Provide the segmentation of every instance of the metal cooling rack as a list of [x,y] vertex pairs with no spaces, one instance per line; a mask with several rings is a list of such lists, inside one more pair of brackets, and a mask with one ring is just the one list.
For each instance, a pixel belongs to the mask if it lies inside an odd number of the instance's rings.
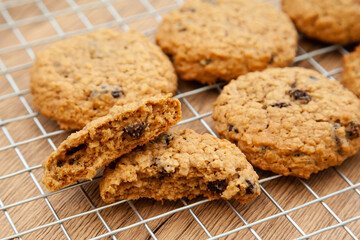
[[[61,238],[68,239],[74,239],[68,231],[67,222],[76,221],[82,217],[94,214],[106,231],[96,235],[91,239],[99,239],[108,238],[117,239],[117,233],[141,226],[145,227],[148,239],[158,239],[157,232],[164,222],[155,229],[150,226],[151,222],[182,212],[188,212],[190,221],[198,226],[198,231],[203,231],[201,238],[216,239],[225,237],[234,238],[242,238],[243,230],[249,230],[251,238],[261,239],[261,228],[256,227],[262,224],[269,224],[272,220],[282,217],[297,231],[298,239],[318,238],[322,233],[340,228],[346,231],[346,238],[353,239],[358,239],[360,234],[359,227],[355,227],[356,232],[347,225],[353,222],[359,223],[360,215],[342,220],[336,212],[327,204],[326,200],[350,191],[355,192],[355,204],[360,205],[360,182],[353,182],[338,168],[332,168],[347,186],[323,195],[316,192],[306,180],[296,179],[313,198],[296,206],[287,208],[268,191],[265,185],[283,177],[276,175],[267,175],[260,180],[262,193],[272,204],[272,208],[276,210],[273,214],[251,222],[233,201],[217,201],[211,202],[207,199],[192,201],[179,200],[177,206],[173,209],[154,216],[144,218],[141,209],[136,206],[136,201],[121,201],[107,205],[96,204],[86,186],[92,182],[86,181],[77,183],[55,192],[47,192],[42,185],[34,172],[42,168],[40,164],[31,166],[21,147],[40,140],[46,140],[53,150],[57,149],[52,138],[62,134],[69,134],[62,130],[48,131],[40,119],[40,115],[32,109],[31,101],[26,98],[30,91],[18,83],[14,73],[21,70],[27,70],[31,65],[35,57],[33,48],[74,35],[101,28],[119,26],[125,31],[130,29],[129,23],[151,17],[158,23],[162,20],[161,15],[178,7],[184,1],[178,0],[170,1],[166,6],[155,8],[156,0],[137,0],[145,8],[144,12],[133,14],[123,18],[114,7],[115,3],[124,1],[118,0],[103,0],[79,4],[76,0],[66,0],[68,7],[53,11],[48,10],[45,0],[15,0],[0,2],[0,12],[4,22],[0,24],[0,31],[11,31],[20,43],[0,48],[0,81],[4,81],[11,86],[12,92],[0,95],[0,102],[17,98],[26,110],[26,114],[20,114],[7,119],[0,119],[1,131],[9,143],[0,146],[0,153],[7,151],[14,151],[18,159],[0,159],[0,163],[6,161],[20,162],[20,169],[0,176],[0,181],[16,179],[19,175],[28,175],[35,188],[37,195],[22,200],[9,203],[2,195],[5,190],[4,186],[0,184],[0,211],[10,226],[0,225],[0,234],[6,230],[11,233],[1,237],[5,239],[27,239],[29,234],[56,226],[61,228]],[[198,122],[212,135],[217,136],[208,120],[211,112],[202,113],[193,106],[189,98],[211,91],[221,92],[222,84],[217,84],[210,86],[202,86],[198,85],[187,91],[178,91],[176,97],[180,99],[191,114],[177,125],[184,125]],[[210,230],[197,210],[203,206],[212,206],[216,202],[221,202],[235,214],[240,226],[221,232]],[[10,210],[14,208],[26,208],[27,204],[40,201],[44,201],[46,207],[51,213],[53,219],[47,223],[19,230],[15,221]],[[349,53],[342,46],[332,45],[308,51],[299,46],[298,54],[294,61],[294,66],[305,62],[312,68],[333,80],[335,75],[342,72],[340,67],[328,71],[317,58],[333,52],[343,55]],[[305,231],[295,219],[292,213],[317,203],[331,215],[336,222],[312,231]],[[91,209],[65,217],[60,217],[54,206],[51,197],[67,192],[73,189],[78,189],[91,207]],[[110,209],[114,211],[119,207],[129,207],[138,220],[123,227],[111,228],[109,222],[104,218],[103,211]],[[27,41],[20,28],[27,24],[36,24],[44,21],[48,22],[55,31],[56,35],[33,40]],[[16,141],[8,129],[8,125],[16,123],[26,131],[28,122],[23,120],[29,120],[33,122],[40,133],[24,140]],[[55,18],[68,14],[75,14],[85,27],[74,31],[64,32]],[[14,20],[9,10],[25,4],[35,4],[39,10],[39,14],[28,18]],[[84,11],[105,8],[114,20],[99,24],[93,25]],[[9,67],[4,62],[1,56],[23,49],[30,59]],[[146,35],[151,36],[156,30],[154,26],[141,31]],[[98,182],[101,176],[97,176],[93,181]],[[190,239],[192,235],[188,234],[185,239]],[[253,203],[248,203],[249,209]],[[91,237],[84,235],[86,239]]]

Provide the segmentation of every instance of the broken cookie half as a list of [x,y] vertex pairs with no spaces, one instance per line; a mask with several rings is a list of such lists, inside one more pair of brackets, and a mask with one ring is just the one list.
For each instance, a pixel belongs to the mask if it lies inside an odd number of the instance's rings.
[[198,196],[203,196],[212,199],[235,199],[241,203],[246,203],[259,195],[260,191],[258,176],[241,151],[233,144],[226,140],[221,140],[208,134],[201,135],[189,129],[184,130],[164,132],[154,140],[121,157],[106,167],[100,186],[100,193],[103,200],[108,203],[123,199],[152,198],[158,200],[173,200],[184,198],[192,199]]
[[138,103],[132,103],[125,106],[114,106],[106,116],[97,119],[89,123],[81,130],[70,135],[48,159],[44,161],[43,166],[45,173],[42,180],[43,184],[51,191],[57,190],[80,179],[92,179],[96,174],[98,169],[101,169],[124,154],[128,153],[137,146],[145,144],[180,121],[181,117],[181,104],[177,99],[169,98],[169,95],[149,98]]

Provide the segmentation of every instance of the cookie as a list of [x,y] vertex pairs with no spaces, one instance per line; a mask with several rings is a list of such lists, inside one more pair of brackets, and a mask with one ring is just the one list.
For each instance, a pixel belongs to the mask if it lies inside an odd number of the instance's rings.
[[140,33],[133,31],[120,33],[109,29],[105,29],[66,39],[55,43],[37,54],[35,63],[31,70],[31,91],[34,96],[33,104],[42,114],[57,120],[62,129],[80,129],[93,119],[106,115],[111,107],[116,104],[121,105],[159,94],[174,93],[177,87],[177,77],[171,63],[158,47],[152,44]]
[[342,81],[341,79],[342,84],[360,98],[360,44],[355,50],[355,51],[343,57],[344,62],[342,76]]
[[266,3],[248,0],[206,0],[193,0],[185,3],[180,9],[176,10],[165,16],[156,34],[156,40],[162,49],[171,59],[179,76],[185,80],[196,80],[202,83],[212,84],[219,80],[229,81],[245,73],[258,70],[262,70],[268,67],[282,67],[290,64],[295,56],[297,47],[297,33],[289,17],[285,14]]
[[312,174],[329,167],[341,164],[347,158],[360,150],[360,100],[351,92],[346,89],[339,83],[328,79],[315,71],[302,68],[274,68],[260,72],[250,73],[230,82],[223,90],[214,104],[213,118],[215,122],[215,127],[219,134],[237,145],[253,165],[264,170],[269,170],[282,175],[290,175],[307,178]]
[[237,147],[226,140],[221,140],[208,134],[201,135],[189,129],[184,130],[169,131],[159,135],[156,139],[120,158],[105,168],[103,178],[100,184],[100,193],[103,200],[108,203],[123,199],[152,198],[158,200],[174,200],[186,197],[190,199],[200,196],[207,197],[211,199],[235,199],[244,204],[259,195],[260,189],[258,182],[258,176],[249,162]]
[[287,13],[294,22],[299,31],[303,32],[307,36],[327,43],[344,44],[352,43],[360,41],[360,1],[356,0],[288,0],[282,0],[282,10]]
[[51,191],[57,190],[80,179],[92,179],[98,170],[104,167],[122,155],[127,153],[139,145],[143,145],[174,125],[181,119],[181,109],[180,102],[176,99],[161,96],[150,98],[139,103],[134,103],[122,106],[114,106],[107,115],[90,122],[81,130],[70,135],[43,163],[44,173],[42,180],[43,184]]

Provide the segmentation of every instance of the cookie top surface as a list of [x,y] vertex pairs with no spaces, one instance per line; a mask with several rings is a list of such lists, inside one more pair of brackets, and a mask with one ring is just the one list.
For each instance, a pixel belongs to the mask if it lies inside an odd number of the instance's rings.
[[287,13],[294,22],[299,30],[308,36],[325,42],[343,44],[351,43],[360,41],[360,0],[282,0],[283,11]]
[[354,94],[342,87],[340,83],[328,79],[315,71],[301,68],[285,68],[281,69],[269,69],[262,72],[249,73],[226,85],[214,105],[213,119],[216,123],[216,129],[223,136],[231,141],[235,142],[253,164],[263,169],[286,175],[294,175],[308,178],[310,174],[334,165],[340,164],[343,160],[357,152],[360,148],[360,101]]
[[290,19],[285,14],[266,3],[248,0],[207,0],[193,0],[185,3],[180,9],[176,10],[165,16],[156,34],[156,40],[164,52],[170,56],[180,77],[186,80],[195,80],[205,83],[214,83],[219,79],[229,81],[247,72],[264,69],[270,66],[285,66],[290,64],[296,53],[297,41],[297,33]]
[[153,96],[159,94],[174,93],[177,86],[177,78],[171,63],[158,47],[152,44],[140,33],[133,31],[120,33],[109,29],[104,29],[56,42],[37,54],[35,63],[31,70],[31,91],[34,96],[34,105],[39,109],[41,113],[57,120],[61,127],[67,129],[80,129],[94,118],[106,115],[111,107],[116,104],[122,105],[140,99],[138,98]]
[[[227,199],[234,198],[238,200],[248,201],[257,196],[260,192],[260,188],[258,184],[258,177],[250,163],[246,160],[245,156],[237,147],[226,140],[221,140],[208,134],[201,135],[190,129],[183,130],[175,130],[164,132],[155,139],[145,145],[118,159],[113,166],[108,166],[104,173],[103,181],[100,185],[100,190],[104,199],[105,195],[105,191],[109,192],[112,186],[117,186],[123,183],[127,184],[138,181],[142,177],[149,180],[150,176],[157,177],[160,171],[163,180],[158,176],[158,181],[166,182],[166,177],[186,182],[190,185],[197,181],[195,185],[204,182],[207,187],[206,191],[214,191],[218,194],[217,198],[221,197]],[[213,183],[218,181],[223,181],[221,189],[214,190],[215,186],[209,186],[209,182]],[[175,196],[173,200],[177,198],[188,197],[183,195],[179,192],[179,196]],[[170,188],[168,194],[170,195],[177,190]],[[216,198],[216,196],[209,193],[212,197]]]
[[360,98],[360,46],[359,46],[355,49],[356,50],[348,55],[344,56],[344,62],[342,76],[342,82],[344,86],[354,93]]

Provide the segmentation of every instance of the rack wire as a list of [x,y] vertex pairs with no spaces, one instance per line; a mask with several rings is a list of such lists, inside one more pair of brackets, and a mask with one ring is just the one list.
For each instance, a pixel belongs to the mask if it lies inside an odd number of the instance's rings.
[[[358,239],[360,235],[360,197],[359,154],[346,161],[342,166],[326,170],[306,180],[292,177],[284,177],[259,170],[262,193],[258,199],[244,205],[240,205],[234,201],[199,199],[189,201],[165,202],[161,204],[152,200],[122,201],[106,205],[101,202],[97,188],[101,173],[91,181],[81,181],[55,192],[49,192],[40,184],[42,158],[36,156],[49,154],[69,133],[58,128],[55,122],[40,115],[32,106],[30,92],[28,88],[28,71],[35,57],[34,51],[54,41],[89,31],[107,27],[126,31],[133,28],[141,31],[151,39],[163,15],[183,4],[182,0],[71,0],[56,1],[57,10],[48,8],[54,5],[54,1],[40,0],[14,0],[0,2],[0,97],[0,164],[0,239],[172,239],[176,238],[185,239],[288,239],[329,238],[333,236],[344,239]],[[217,136],[211,118],[212,102],[221,91],[223,84],[205,86],[180,80],[176,97],[183,102],[183,119],[177,127],[188,127]],[[314,69],[333,80],[337,80],[341,71],[341,56],[348,54],[348,50],[338,45],[327,46],[305,39],[300,36],[301,40],[297,55],[292,64]],[[64,30],[58,19],[69,16],[76,17],[83,27],[73,30]],[[26,34],[43,29],[46,23],[55,34],[43,37],[31,38]],[[96,22],[99,16],[89,14],[104,10],[111,20],[103,15],[107,21],[100,23]],[[135,9],[143,9],[133,12],[130,7],[136,5]],[[199,105],[199,99],[206,99],[206,107],[203,100]],[[130,14],[122,11],[130,9]]]

